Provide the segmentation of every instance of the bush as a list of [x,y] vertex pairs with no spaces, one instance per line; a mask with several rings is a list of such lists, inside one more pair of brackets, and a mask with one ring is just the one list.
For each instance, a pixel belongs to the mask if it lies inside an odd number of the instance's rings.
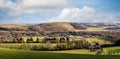
[[76,43],[74,42],[68,42],[67,46],[68,44],[68,49],[74,49],[76,45]]
[[13,43],[18,43],[18,42],[17,38],[14,38],[13,41]]
[[67,50],[68,49],[68,45],[66,44],[58,44],[56,48],[59,50]]
[[39,38],[37,38],[35,43],[40,43],[41,42]]
[[114,44],[118,46],[120,46],[120,39],[118,40],[114,43]]
[[34,43],[33,38],[27,38],[27,43],[33,43],[33,41]]

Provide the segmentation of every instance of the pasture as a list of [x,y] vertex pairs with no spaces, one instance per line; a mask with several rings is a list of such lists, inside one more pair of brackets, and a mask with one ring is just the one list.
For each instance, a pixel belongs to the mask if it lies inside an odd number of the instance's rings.
[[[50,52],[58,53],[62,53],[75,54],[85,54],[96,55],[97,52],[90,52],[90,50],[88,49],[78,49],[74,50],[70,50],[58,51],[52,51]],[[102,49],[104,50],[104,54],[102,55],[108,55],[109,51],[120,49],[120,46],[115,46],[117,47],[109,47]],[[119,54],[120,56],[120,51]]]
[[111,42],[106,40],[102,38],[86,38],[87,41],[91,43],[95,43],[98,42],[100,44],[111,44]]
[[12,49],[0,48],[0,59],[119,59],[120,56],[116,55],[117,56],[102,55],[94,55],[80,54],[74,54],[68,53],[70,54],[64,53],[55,53],[49,52],[39,51],[35,51],[21,50]]
[[[92,52],[88,49],[80,49],[68,50],[52,51],[35,51],[24,48],[23,44],[24,45],[28,45],[28,48],[35,48],[32,46],[35,46],[39,48],[40,46],[40,49],[42,45],[45,46],[50,44],[44,43],[1,43],[0,46],[0,59],[49,59],[47,58],[52,59],[119,59],[120,55],[120,51],[117,52],[117,53],[113,51],[118,51],[116,50],[120,49],[120,46],[112,47],[103,48],[104,52],[102,55],[96,55],[97,51]],[[91,43],[98,42],[101,44],[105,44],[107,42],[103,39],[99,38],[87,38],[84,40],[86,40]],[[51,43],[52,47],[56,46],[56,43],[52,43],[52,45]],[[27,39],[25,36],[24,38],[25,42]],[[33,39],[35,42],[36,38],[36,37],[34,37]],[[44,39],[40,37],[39,37],[40,40]],[[108,54],[112,52],[114,54]],[[107,41],[109,45],[109,43],[111,42]],[[24,49],[21,49],[22,48]]]
[[[74,50],[46,51],[46,52],[52,52],[52,53],[68,53],[68,54],[90,54],[90,55],[96,55],[97,51],[94,52],[92,52],[89,49],[74,49]],[[18,49],[18,50],[22,50],[20,48],[23,44],[0,44],[0,48]],[[120,46],[116,46],[116,47],[108,47],[103,49],[104,50],[104,54],[103,55],[108,55],[109,51],[117,50],[117,49],[120,49]],[[28,44],[29,45],[28,48],[34,48],[34,46],[37,46],[38,48],[41,48],[41,45],[43,45],[46,46],[46,44],[40,44],[40,43],[30,43]],[[55,47],[56,46],[56,44],[52,44],[52,47]],[[27,50],[27,49],[23,49],[23,50]],[[28,49],[29,50],[29,49]],[[119,52],[120,53],[120,52]],[[120,54],[119,55],[120,55]]]

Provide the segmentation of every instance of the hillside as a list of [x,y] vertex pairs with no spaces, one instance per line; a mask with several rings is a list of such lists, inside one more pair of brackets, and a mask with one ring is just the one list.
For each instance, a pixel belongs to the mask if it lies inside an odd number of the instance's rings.
[[0,30],[9,31],[31,31],[44,32],[61,32],[74,31],[76,29],[86,29],[86,27],[80,24],[74,23],[60,22],[56,22],[54,23],[46,23],[31,25],[24,25],[26,24],[22,25],[10,24],[1,24],[0,26]]
[[118,26],[118,24],[116,23],[110,23],[104,22],[100,22],[98,23],[83,23],[85,26],[90,27],[105,27],[114,26]]

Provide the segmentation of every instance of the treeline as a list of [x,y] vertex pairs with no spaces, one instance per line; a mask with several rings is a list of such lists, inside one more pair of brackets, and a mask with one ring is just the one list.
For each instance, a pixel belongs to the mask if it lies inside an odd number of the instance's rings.
[[[30,35],[26,35],[25,33],[21,33],[20,31],[20,33],[16,33],[16,34],[13,32],[9,32],[11,33],[13,38],[16,37],[28,36],[37,36],[39,35],[44,36],[42,35],[47,36],[71,36],[69,35],[76,36],[81,36],[86,38],[89,37],[98,37],[102,38],[106,40],[108,40],[116,44],[117,45],[119,45],[120,43],[119,44],[120,36],[120,31],[90,31],[92,32],[84,31],[77,31],[79,32],[74,31],[72,32],[56,32],[44,33],[40,33],[40,34],[36,32],[37,33],[32,33],[32,31]],[[10,38],[5,39],[7,38],[6,37],[1,37],[1,38],[0,37],[0,41],[1,39],[2,38],[3,39],[9,40]],[[2,32],[1,34],[3,34]],[[9,35],[7,36],[9,37]],[[29,33],[29,32],[28,31],[28,33]],[[34,35],[32,35],[32,34],[33,34]]]
[[74,32],[76,31],[72,32],[56,32],[48,34],[49,35],[53,36],[51,35],[55,36],[59,35],[63,36],[67,36],[71,35],[76,36],[81,36],[86,38],[93,37],[103,38],[104,39],[110,41],[115,44],[118,45],[120,45],[120,31],[90,31],[92,32],[84,31]]
[[38,46],[33,46],[35,47],[30,50],[38,50],[41,51],[39,50],[50,51],[54,51],[61,50],[65,50],[78,49],[83,49],[84,48],[89,49],[91,46],[92,45],[85,40],[77,40],[79,41],[75,41],[64,43],[58,43],[54,45],[50,43],[49,42],[44,45]]
[[120,31],[73,31],[71,32],[54,32],[48,33],[45,35],[52,36],[69,36],[70,35],[77,36],[90,37],[99,37],[112,36],[117,36],[115,35],[120,36]]
[[[31,38],[27,38],[25,41],[25,39],[21,37],[22,38],[15,38],[10,42],[4,42],[3,40],[3,43],[22,43],[19,45],[16,44],[15,46],[4,45],[6,46],[0,44],[0,47],[5,48],[17,49],[32,50],[47,51],[52,51],[61,50],[65,50],[78,49],[87,48],[87,49],[91,47],[91,43],[90,43],[84,39],[76,40],[72,40],[71,42],[69,37],[58,37],[60,38],[56,37],[46,37],[42,39],[40,38],[36,38],[36,39],[32,37]],[[33,44],[35,43],[41,43],[39,44]],[[32,44],[29,44],[30,43]]]
[[42,38],[38,37],[37,38],[31,37],[30,38],[26,37],[22,37],[18,38],[13,38],[13,40],[6,40],[2,38],[1,37],[0,43],[45,43],[49,42],[54,43],[65,43],[70,41],[71,39],[68,37],[58,37],[60,38],[56,37],[46,37]]
[[[29,50],[33,50],[37,51],[35,50],[40,51],[51,51],[64,50],[78,49],[81,49],[86,48],[86,49],[90,48],[91,44],[89,43],[85,40],[77,40],[79,41],[75,41],[64,43],[59,43],[53,44],[49,42],[41,44],[31,44],[25,43],[19,44],[15,44],[11,46],[11,43],[10,45],[8,44],[6,45],[2,44],[4,45],[0,44],[0,47],[5,48],[18,49]],[[20,40],[20,42],[21,42],[21,41]]]

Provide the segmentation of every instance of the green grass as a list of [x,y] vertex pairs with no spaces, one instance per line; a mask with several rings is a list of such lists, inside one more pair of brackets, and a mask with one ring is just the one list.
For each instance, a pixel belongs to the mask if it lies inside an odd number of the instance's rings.
[[87,54],[94,55],[98,52],[90,52],[90,50],[86,49],[78,49],[74,50],[69,50],[57,51],[49,51],[51,52],[58,53],[62,53],[75,54]]
[[115,50],[120,49],[120,46],[115,46],[117,47],[110,47],[104,48],[104,51],[107,52],[111,50]]
[[[90,50],[88,49],[78,49],[74,50],[70,50],[58,51],[49,51],[51,52],[58,53],[62,53],[75,54],[85,54],[96,55],[97,52],[90,52]],[[120,49],[120,46],[115,46],[117,47],[110,47],[104,48],[104,55],[108,55],[107,54],[109,50],[113,50]]]
[[111,42],[101,38],[86,38],[87,41],[91,43],[99,42],[97,43],[101,44],[111,44]]
[[[55,51],[46,51],[49,52],[58,53],[62,53],[75,54],[85,54],[96,55],[97,52],[90,52],[90,50],[88,49],[78,49],[74,50],[69,50]],[[7,48],[16,49],[20,49],[20,46],[23,44],[0,44],[0,47],[3,48]],[[116,46],[118,47],[112,47],[104,48],[104,55],[105,55],[109,52],[107,51],[113,50],[120,49],[120,46]],[[34,45],[41,46],[43,44],[33,43],[28,44],[31,46]],[[54,46],[56,46],[56,44],[51,44]],[[43,45],[45,45],[44,43]]]
[[120,56],[113,56],[99,55],[90,55],[76,54],[72,54],[58,53],[53,53],[41,51],[33,51],[19,50],[12,49],[0,48],[0,59],[119,59],[120,57]]

